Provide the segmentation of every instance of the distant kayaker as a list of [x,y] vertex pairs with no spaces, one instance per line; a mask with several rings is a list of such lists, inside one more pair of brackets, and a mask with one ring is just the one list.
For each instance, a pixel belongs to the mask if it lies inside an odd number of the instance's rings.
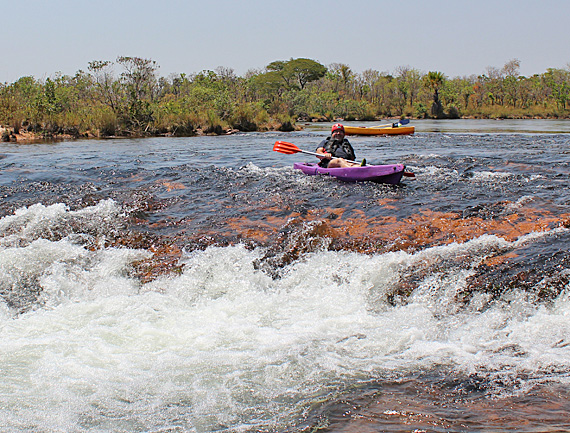
[[355,162],[355,154],[354,150],[349,142],[345,137],[344,125],[337,123],[332,126],[331,135],[321,142],[316,150],[316,153],[324,155],[322,156],[318,166],[331,168],[340,167],[350,167],[361,164]]

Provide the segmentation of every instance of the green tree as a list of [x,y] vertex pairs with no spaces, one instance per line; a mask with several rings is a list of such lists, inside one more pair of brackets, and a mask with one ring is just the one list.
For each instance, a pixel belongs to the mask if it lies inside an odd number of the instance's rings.
[[286,64],[283,73],[292,77],[299,85],[301,89],[304,89],[307,83],[317,80],[324,76],[327,70],[325,66],[311,59],[300,58],[291,60]]
[[502,71],[504,76],[503,81],[503,87],[506,98],[508,102],[512,107],[516,107],[519,97],[519,75],[520,61],[517,59],[513,59],[505,64]]
[[121,91],[119,82],[116,80],[113,69],[113,63],[110,61],[93,61],[88,63],[88,70],[93,74],[96,90],[95,94],[97,100],[106,105],[117,115],[121,112]]
[[396,77],[398,84],[398,89],[404,100],[404,105],[407,105],[409,98],[409,105],[413,106],[421,85],[421,74],[419,70],[406,66],[397,67],[396,73]]
[[362,72],[361,77],[365,91],[363,92],[363,96],[366,95],[368,99],[372,104],[376,104],[378,101],[378,93],[375,85],[380,78],[380,74],[377,70],[368,69]]
[[459,91],[462,102],[464,109],[467,109],[469,106],[469,101],[471,96],[475,94],[475,77],[468,78],[464,77],[459,80]]
[[220,120],[224,120],[231,116],[233,111],[233,102],[229,90],[227,80],[221,77],[214,71],[208,70],[201,72],[193,77],[189,95],[193,96],[192,104],[196,107],[204,111],[211,110]]
[[121,82],[125,88],[127,111],[124,119],[129,127],[133,127],[137,130],[148,130],[149,126],[153,119],[153,110],[151,104],[155,97],[157,89],[157,83],[156,72],[158,65],[153,60],[136,57],[118,57],[117,62],[124,67],[124,71],[121,75]]
[[287,87],[287,85],[283,78],[282,73],[278,71],[270,71],[253,76],[250,81],[251,87],[262,99],[273,100],[277,97],[280,97]]
[[504,69],[499,69],[495,67],[487,67],[487,74],[483,76],[485,78],[487,93],[487,98],[491,105],[504,105]]
[[266,68],[269,72],[274,72],[276,76],[281,77],[286,84],[287,88],[290,89],[298,86],[301,90],[304,89],[307,83],[317,80],[324,76],[326,72],[326,67],[311,59],[299,58],[297,59],[291,59],[288,61],[275,61],[269,64]]
[[552,97],[559,108],[565,110],[567,104],[570,99],[570,72],[561,69],[549,68],[544,75],[544,79],[546,86],[550,89]]
[[439,91],[446,79],[445,75],[441,72],[435,71],[430,71],[424,78],[424,85],[433,91],[433,101],[431,107],[431,115],[437,118],[443,117],[443,109],[442,104],[439,97]]
[[342,92],[346,95],[349,91],[350,84],[354,76],[353,72],[349,66],[345,64],[341,63],[332,63],[328,68],[325,74],[328,80],[332,82],[334,90],[338,92]]
[[16,130],[20,127],[22,123],[32,124],[34,128],[40,123],[42,117],[37,102],[43,92],[43,85],[33,77],[26,76],[19,79],[11,85],[3,86],[1,90],[1,97],[2,102],[0,108],[1,122],[4,124],[11,124]]

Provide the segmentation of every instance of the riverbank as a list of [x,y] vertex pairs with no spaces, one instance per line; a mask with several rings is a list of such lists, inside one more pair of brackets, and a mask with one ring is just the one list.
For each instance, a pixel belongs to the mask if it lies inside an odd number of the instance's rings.
[[[499,133],[510,132],[541,133],[570,133],[570,118],[560,119],[555,118],[511,119],[464,118],[458,119],[414,119],[410,121],[415,127],[417,132],[446,132],[450,133],[457,132],[495,132]],[[71,134],[67,133],[55,134],[36,133],[21,129],[15,134],[14,129],[0,126],[0,134],[2,141],[23,144],[50,141],[62,141],[84,139],[105,139],[126,138],[198,136],[227,136],[242,132],[235,128],[220,128],[210,131],[199,128],[186,135],[179,135],[171,132],[133,136],[133,135],[124,136],[102,135],[88,131],[81,134]],[[379,121],[390,122],[397,121],[399,118],[387,118],[374,121],[362,121],[346,120],[339,118],[332,120],[319,118],[307,120],[283,128],[281,124],[274,124],[256,132],[290,132],[306,130],[327,130],[333,122],[341,122],[348,125],[369,126],[376,126]]]
[[56,141],[95,138],[103,138],[107,139],[118,138],[172,137],[219,136],[231,135],[241,132],[266,132],[271,131],[290,132],[302,130],[304,128],[292,121],[287,120],[281,122],[275,120],[257,124],[252,122],[246,127],[235,127],[231,125],[222,126],[218,124],[205,127],[199,126],[191,128],[183,128],[173,125],[166,127],[130,131],[114,129],[81,130],[74,126],[32,130],[28,125],[15,128],[0,125],[0,136],[2,142],[11,142],[24,143],[44,141]]
[[[167,134],[128,135],[130,136],[103,136],[99,134],[95,134],[90,131],[81,134],[75,135],[67,133],[57,134],[36,133],[27,131],[20,131],[16,134],[12,128],[0,127],[1,142],[9,142],[22,144],[49,141],[62,141],[94,138],[92,139],[103,138],[107,139],[118,138],[138,138],[149,137],[178,136],[180,135],[165,133]],[[201,136],[232,135],[241,132],[237,129],[231,128],[223,129],[218,132],[207,132],[201,129],[196,130],[193,134],[187,136]]]

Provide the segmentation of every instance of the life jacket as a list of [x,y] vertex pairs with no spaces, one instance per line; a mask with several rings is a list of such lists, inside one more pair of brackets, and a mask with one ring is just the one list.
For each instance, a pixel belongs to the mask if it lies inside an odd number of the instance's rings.
[[337,158],[343,158],[347,160],[355,160],[355,154],[353,149],[349,142],[345,137],[341,143],[337,141],[331,139],[331,137],[327,137],[323,146],[322,146],[326,152]]

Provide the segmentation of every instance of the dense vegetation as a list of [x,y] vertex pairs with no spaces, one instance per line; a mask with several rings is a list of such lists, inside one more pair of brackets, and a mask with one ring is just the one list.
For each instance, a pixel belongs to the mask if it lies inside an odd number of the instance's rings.
[[341,118],[348,120],[373,120],[398,117],[429,118],[523,118],[527,117],[570,118],[570,69],[548,69],[545,73],[528,77],[519,75],[520,62],[516,59],[509,61],[501,68],[488,68],[485,75],[449,78],[439,71],[421,72],[410,67],[400,67],[393,74],[371,70],[355,74],[347,64],[334,63],[327,67],[313,60],[301,58],[272,62],[262,70],[250,70],[243,76],[237,76],[232,69],[222,67],[189,75],[183,73],[165,78],[158,75],[159,66],[152,60],[134,57],[120,57],[115,61],[94,61],[89,63],[87,72],[79,71],[73,76],[57,74],[42,81],[26,75],[13,83],[0,84],[0,125],[7,127],[2,137],[7,141],[15,134],[27,132],[45,136],[67,135],[76,136],[191,135],[198,133],[223,133],[229,130],[253,131],[274,129],[293,130],[297,121],[331,120]]

